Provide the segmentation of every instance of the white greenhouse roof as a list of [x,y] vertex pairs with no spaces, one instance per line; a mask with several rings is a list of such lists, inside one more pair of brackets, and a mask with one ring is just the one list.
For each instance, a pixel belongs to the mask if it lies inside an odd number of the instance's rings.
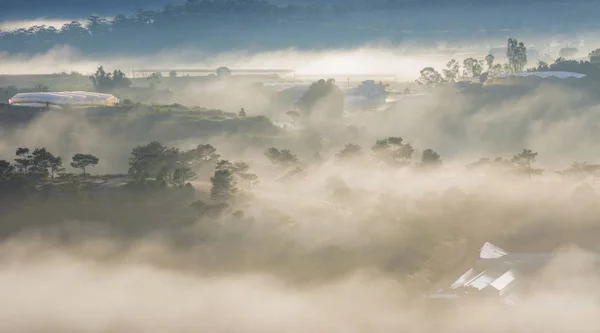
[[68,91],[66,92],[44,92],[20,93],[9,99],[9,104],[16,105],[38,106],[51,105],[94,106],[112,106],[119,103],[119,99],[113,95],[93,92],[77,91]]
[[554,77],[562,79],[570,78],[574,78],[579,79],[586,76],[583,74],[572,72],[548,71],[546,72],[527,72],[512,74],[500,74],[494,77],[495,78],[519,77],[529,77],[534,76],[545,79],[545,78]]

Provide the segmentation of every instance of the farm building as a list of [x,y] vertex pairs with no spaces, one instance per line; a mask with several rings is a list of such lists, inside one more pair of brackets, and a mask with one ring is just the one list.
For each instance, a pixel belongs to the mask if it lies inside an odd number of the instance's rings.
[[113,95],[100,93],[79,91],[74,91],[70,92],[46,92],[20,93],[9,99],[9,104],[17,106],[30,106],[34,107],[47,106],[77,106],[81,107],[102,106],[113,106],[119,104],[119,99]]

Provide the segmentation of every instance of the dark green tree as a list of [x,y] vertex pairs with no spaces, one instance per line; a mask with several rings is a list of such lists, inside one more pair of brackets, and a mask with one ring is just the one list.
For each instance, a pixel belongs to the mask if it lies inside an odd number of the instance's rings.
[[325,80],[321,79],[311,84],[309,88],[301,97],[297,104],[300,110],[305,114],[310,115],[317,107],[321,107],[328,116],[338,117],[342,115],[344,108],[344,94],[335,83],[335,79],[331,79]]
[[387,163],[397,165],[406,165],[411,160],[414,150],[410,143],[404,143],[403,138],[401,137],[389,137],[385,139],[377,140],[375,145],[371,148],[373,152],[377,158]]
[[175,148],[167,148],[160,143],[155,141],[143,146],[138,146],[132,150],[132,155],[129,160],[129,173],[134,179],[139,181],[144,180],[149,177],[157,177],[162,170],[163,178],[167,178],[169,172],[173,170],[178,166],[177,162],[179,162],[179,150]]
[[426,67],[420,71],[420,78],[416,81],[419,85],[431,88],[439,85],[443,83],[444,79],[440,73],[436,71],[433,67]]
[[182,166],[174,170],[173,175],[171,181],[176,187],[182,188],[190,181],[196,178],[196,173],[193,172],[190,168],[183,166]]
[[217,201],[228,201],[238,190],[236,187],[236,182],[234,178],[233,168],[233,164],[228,161],[219,161],[213,177],[209,178],[212,185],[211,190],[211,199]]
[[238,115],[240,117],[246,117],[246,112],[244,108],[242,107],[239,112]]
[[4,160],[0,160],[0,181],[1,181],[10,177],[13,173],[15,168],[14,167],[9,161]]
[[83,175],[86,175],[86,168],[92,166],[92,167],[98,164],[99,163],[99,159],[95,156],[90,154],[85,154],[77,153],[79,154],[75,154],[72,158],[71,166],[74,168],[78,169],[82,169]]
[[30,153],[30,150],[27,148],[19,148],[16,150],[16,154],[17,158],[15,158],[15,162],[17,163],[17,168],[21,174],[29,174],[29,171],[33,163],[33,157]]
[[495,58],[492,54],[489,54],[485,57],[485,61],[487,65],[487,69],[489,73],[494,66]]
[[463,61],[464,74],[463,72],[464,77],[473,78],[478,78],[482,75],[483,69],[481,62],[474,58],[468,58]]
[[508,59],[508,67],[512,73],[522,73],[528,61],[527,56],[527,50],[523,42],[519,42],[519,41],[513,38],[509,38],[507,44],[507,48],[506,55]]
[[348,159],[357,157],[362,155],[362,148],[356,144],[352,143],[347,143],[341,151],[336,154],[336,157],[340,159]]
[[90,77],[96,91],[99,92],[109,92],[115,89],[124,88],[131,86],[131,82],[125,75],[121,70],[114,70],[113,73],[107,73],[104,69],[102,65],[97,69],[96,73],[91,76]]
[[435,150],[429,149],[427,149],[422,152],[421,161],[421,166],[426,167],[437,167],[441,165],[442,161],[439,154],[434,151]]
[[279,160],[281,153],[279,149],[272,147],[273,148],[269,148],[265,153],[265,156],[269,159],[271,163],[275,165]]
[[444,69],[443,70],[444,77],[446,81],[454,83],[458,79],[460,70],[460,66],[459,62],[454,59],[452,59],[446,64],[446,68]]
[[290,151],[286,149],[280,150],[276,148],[270,148],[265,152],[265,156],[274,164],[278,164],[284,166],[288,166],[294,164],[298,162],[297,156]]
[[524,173],[528,176],[529,180],[533,174],[538,174],[543,171],[540,169],[535,169],[531,166],[536,160],[538,153],[528,149],[523,149],[523,151],[512,158],[511,161],[516,167],[518,172]]
[[199,144],[196,148],[187,152],[183,153],[181,158],[185,161],[192,164],[204,164],[209,162],[213,162],[218,160],[220,156],[219,154],[216,154],[217,150],[215,147],[209,144]]
[[63,170],[62,165],[62,158],[55,156],[44,148],[36,148],[31,155],[32,157],[32,161],[31,170],[36,173],[43,176],[50,174],[53,180],[55,174]]
[[237,181],[244,185],[245,188],[249,189],[259,184],[258,176],[250,171],[250,165],[245,162],[236,162],[230,167],[236,177]]

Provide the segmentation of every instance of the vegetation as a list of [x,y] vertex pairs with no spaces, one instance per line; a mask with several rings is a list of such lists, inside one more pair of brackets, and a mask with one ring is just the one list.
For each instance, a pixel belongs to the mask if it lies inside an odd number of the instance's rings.
[[78,169],[82,169],[83,175],[86,175],[86,168],[90,166],[94,166],[98,164],[100,160],[96,157],[90,154],[75,154],[72,159],[73,160],[71,164],[72,167]]
[[223,160],[218,163],[213,177],[209,178],[212,185],[210,195],[212,200],[223,202],[228,201],[234,195],[239,191],[236,187],[237,183],[234,178],[234,174],[233,165],[229,161]]
[[116,89],[129,87],[131,85],[131,81],[127,79],[124,73],[120,70],[116,70],[112,73],[107,73],[101,65],[94,75],[90,76],[90,80],[92,81],[94,87],[97,92],[109,92]]
[[334,79],[325,80],[321,79],[311,84],[309,88],[302,96],[298,102],[298,107],[304,115],[308,116],[317,111],[327,116],[334,117],[340,117],[344,109],[343,98],[344,100],[343,94],[336,84]]
[[298,162],[298,158],[291,151],[286,149],[280,150],[276,148],[270,148],[265,152],[265,156],[270,160],[273,165],[289,166]]
[[400,165],[407,164],[411,160],[414,150],[410,143],[404,143],[402,137],[391,137],[381,140],[377,140],[376,144],[372,147],[372,151],[375,153],[376,158],[387,163],[392,164]]
[[512,73],[518,73],[523,72],[528,61],[527,57],[526,48],[523,42],[519,42],[516,38],[509,38],[507,48],[506,54],[508,61],[508,67]]
[[359,145],[352,143],[347,143],[342,150],[338,153],[335,155],[340,159],[346,159],[358,157],[362,155],[362,149]]
[[[492,77],[502,73],[518,73],[523,72],[528,61],[527,56],[527,50],[525,44],[513,38],[509,38],[507,43],[506,54],[509,63],[504,65],[498,64],[494,64],[495,58],[492,54],[488,54],[484,59],[477,59],[470,57],[463,60],[462,67],[462,76],[460,72],[461,67],[458,61],[454,59],[450,60],[443,71],[443,76],[432,67],[427,67],[421,70],[419,79],[415,82],[424,87],[433,88],[445,83],[454,83],[461,79],[475,79],[483,81],[486,77]],[[487,65],[487,71],[484,73],[484,64]]]

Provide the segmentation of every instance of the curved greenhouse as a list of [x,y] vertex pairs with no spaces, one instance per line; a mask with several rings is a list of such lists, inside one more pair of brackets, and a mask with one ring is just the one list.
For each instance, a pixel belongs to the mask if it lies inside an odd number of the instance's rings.
[[547,72],[528,72],[512,74],[500,74],[485,81],[484,86],[508,86],[527,85],[542,82],[563,82],[576,81],[586,76],[583,74],[571,72],[557,72],[549,71]]
[[46,92],[24,93],[20,93],[9,99],[9,104],[19,106],[31,106],[35,107],[44,106],[78,106],[82,107],[99,106],[113,106],[119,104],[119,99],[113,95],[100,93],[79,91],[74,91],[72,92]]

